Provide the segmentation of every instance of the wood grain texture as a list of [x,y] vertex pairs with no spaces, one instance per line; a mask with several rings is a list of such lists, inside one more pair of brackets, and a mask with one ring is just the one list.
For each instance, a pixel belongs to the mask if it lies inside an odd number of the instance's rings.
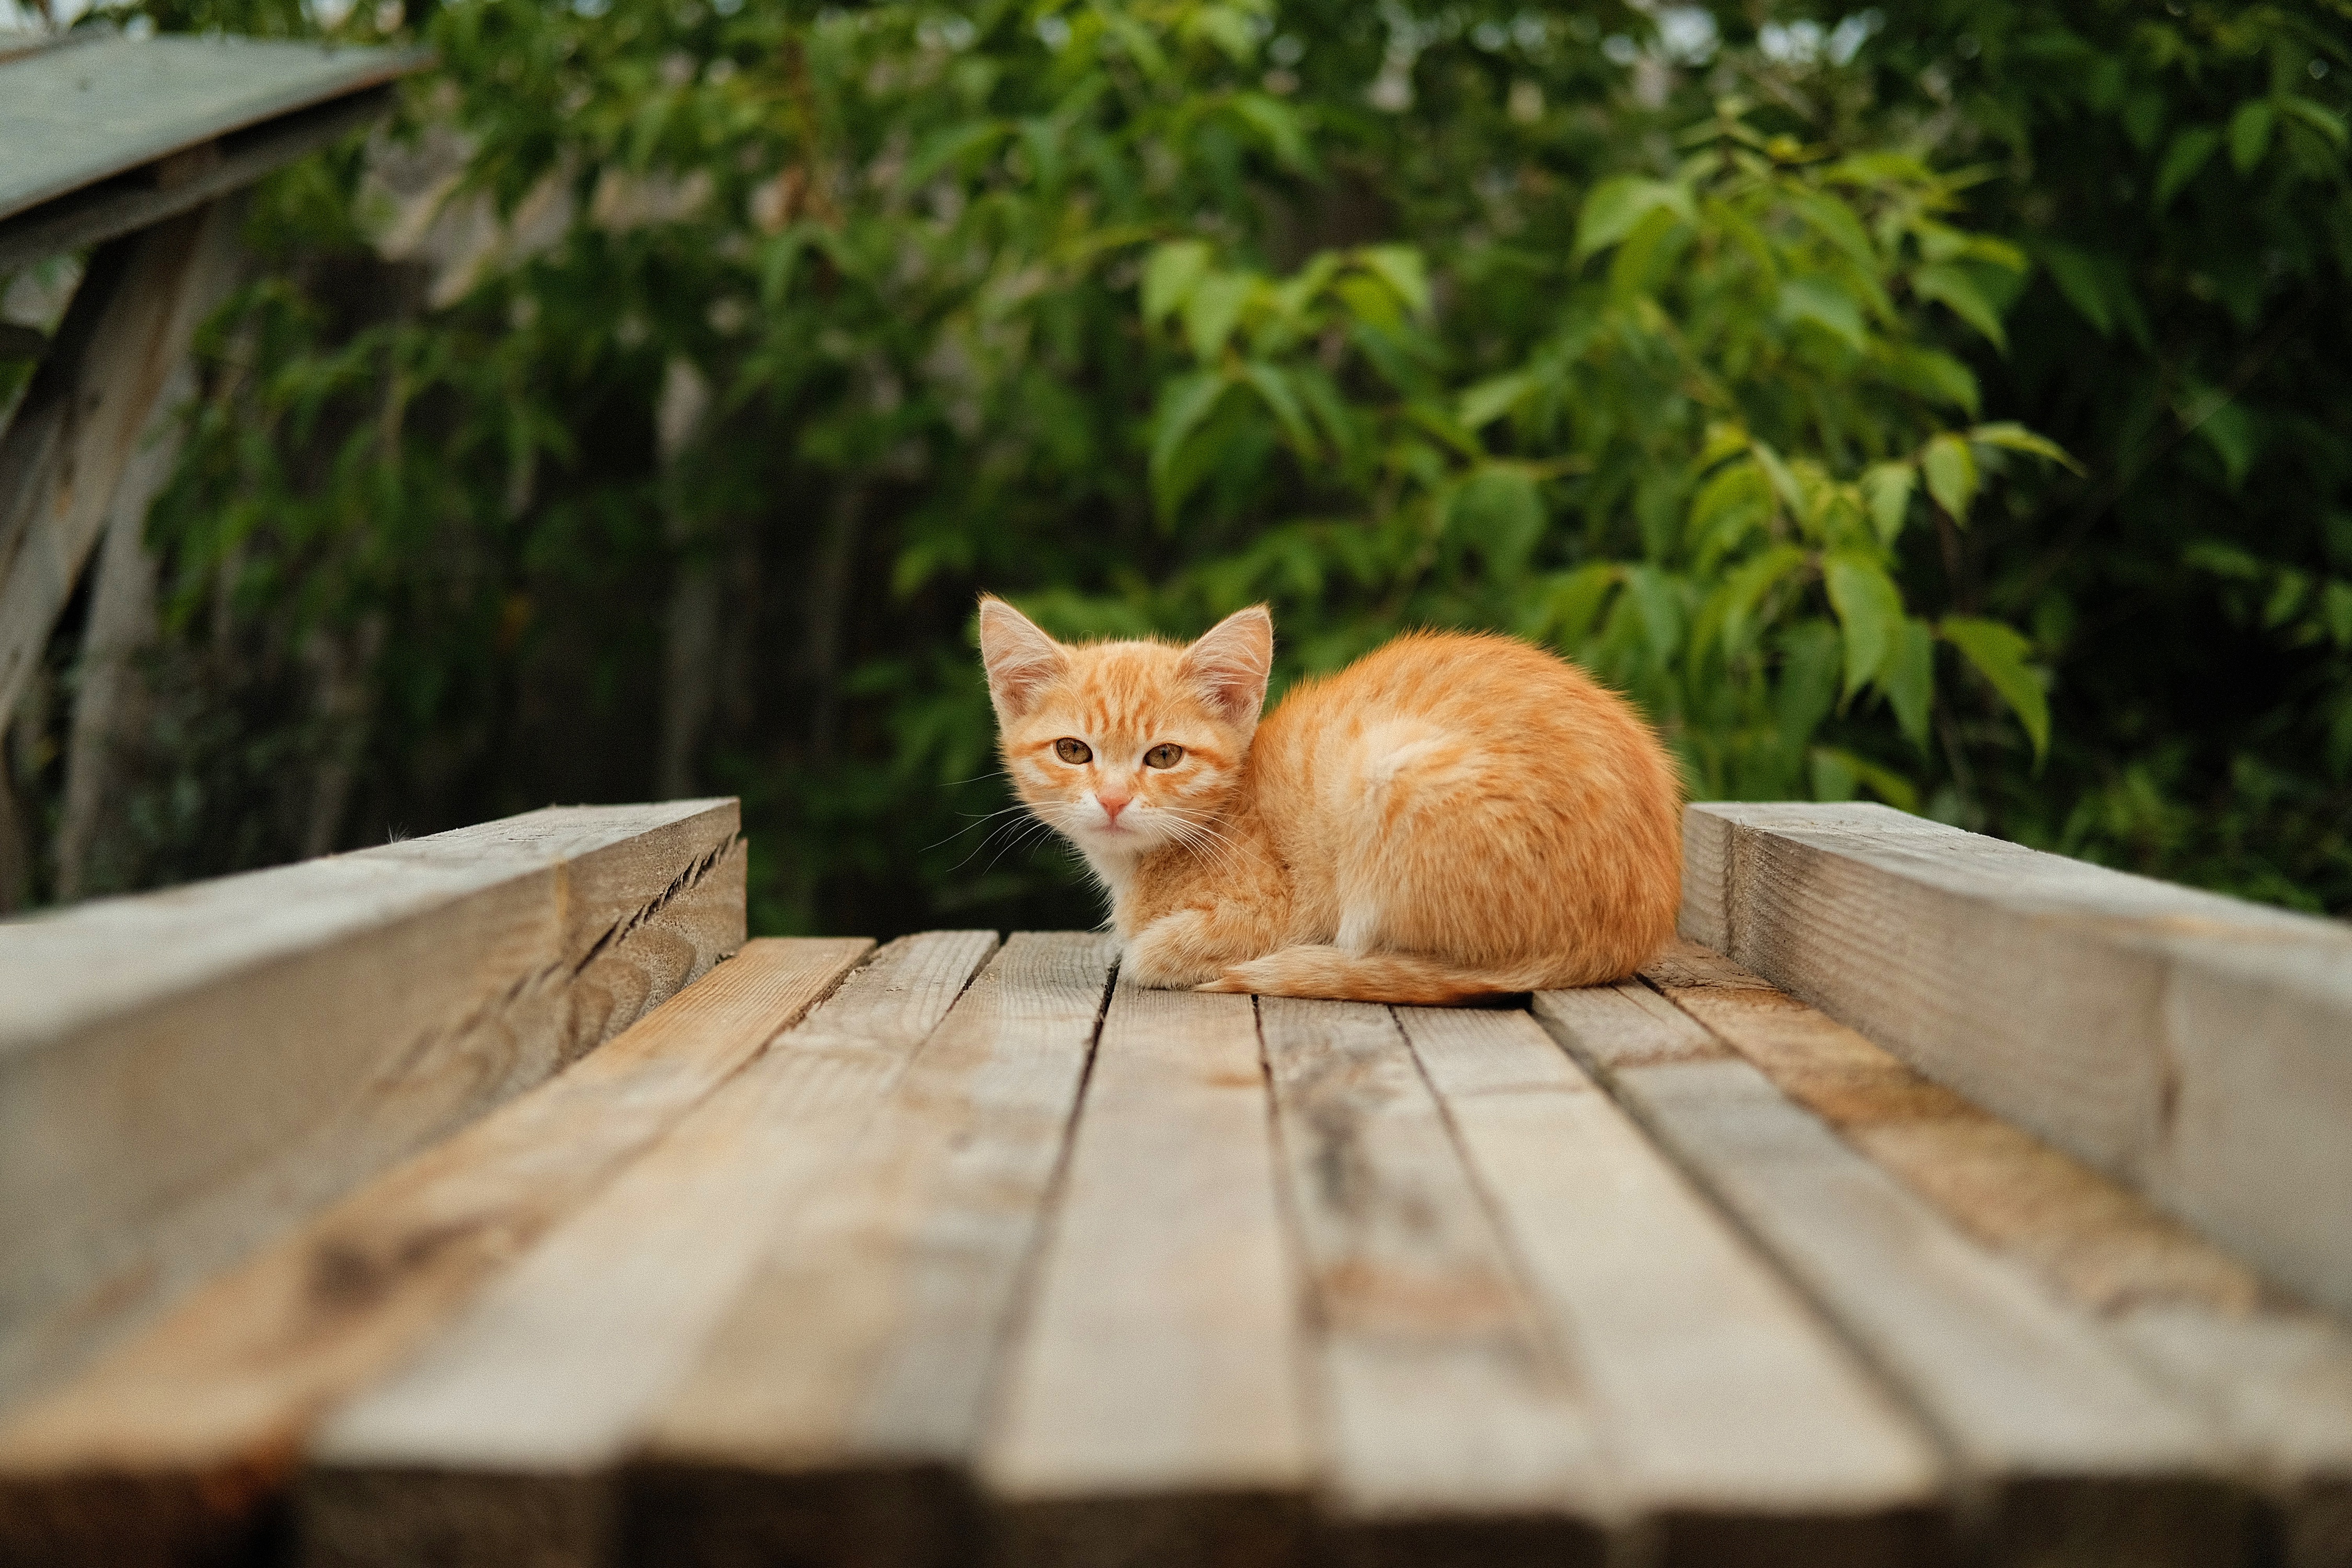
[[1265,1047],[1277,1105],[1286,1191],[1300,1238],[1315,1324],[1326,1510],[1341,1550],[1363,1561],[1598,1562],[1621,1512],[1594,1431],[1592,1396],[1546,1330],[1402,1031],[1387,1009],[1363,1004],[1261,999]]
[[[2025,1263],[2051,1291],[2107,1322],[2154,1378],[2212,1421],[2238,1474],[2270,1495],[2284,1537],[2307,1543],[2324,1537],[2352,1490],[2352,1332],[2333,1319],[2279,1299],[2248,1268],[2117,1184],[1926,1079],[1868,1040],[1717,955],[1689,945],[1657,964],[1652,973],[1676,1003],[1979,1243]],[[2336,1562],[2352,1562],[2352,1540],[2346,1541]],[[2301,1561],[2331,1561],[2304,1547]]]
[[1598,1045],[1620,1026],[1664,1037],[1674,1027],[1630,985],[1538,996],[1536,1014],[1742,1224],[1933,1425],[1956,1465],[1973,1551],[1993,1563],[2127,1562],[2153,1564],[2222,1564],[2245,1561],[2251,1499],[2229,1476],[2222,1446],[2210,1420],[2159,1386],[2100,1323],[2051,1296],[2027,1270],[1979,1245],[1689,1019],[1681,1048],[1661,1055],[1657,1038],[1623,1066]]
[[1010,1563],[1288,1563],[1301,1551],[1309,1467],[1300,1306],[1282,1240],[1268,1102],[1253,1006],[1247,996],[1148,990],[1122,982],[1106,1016],[1063,1188],[1028,1310],[1006,1368],[1003,1412],[983,1449],[982,1474],[998,1513],[1001,1559]]
[[2352,1184],[2352,929],[2050,856],[1875,806],[1702,805],[1685,814],[1691,868],[1683,931],[1870,1037],[1920,1071],[2144,1194],[2299,1292],[2338,1311],[2352,1310],[2352,1228],[2340,1221]]
[[228,1559],[247,1546],[310,1426],[327,1410],[407,1354],[491,1277],[745,1063],[837,981],[871,944],[860,940],[758,942],[593,1056],[400,1167],[189,1297],[156,1323],[0,1424],[0,1561],[129,1565]]
[[[1585,1372],[1627,1509],[1654,1539],[1652,1562],[1721,1567],[1807,1558],[1847,1565],[1913,1563],[1932,1553],[1943,1530],[1941,1468],[1932,1439],[1898,1408],[1839,1340],[1529,1016],[1517,1011],[1406,1008],[1397,1014],[1531,1280],[1555,1337]],[[1658,1022],[1633,1009],[1603,1009],[1591,1024],[1612,1057],[1646,1049]]]
[[475,1300],[418,1357],[337,1412],[312,1441],[297,1517],[304,1563],[344,1568],[430,1561],[450,1565],[509,1563],[517,1542],[537,1536],[533,1562],[590,1568],[615,1552],[619,1465],[682,1378],[794,1209],[841,1165],[907,1067],[996,945],[990,932],[935,932],[894,942],[749,1066],[677,1121],[656,1144]]
[[198,1279],[611,1037],[743,942],[743,859],[732,800],[552,809],[455,833],[134,898],[97,901],[8,929],[0,952],[0,1401],[22,1397],[135,1326]]
[[774,1227],[758,1268],[653,1419],[634,1469],[627,1507],[628,1560],[679,1565],[912,1565],[963,1560],[980,1528],[971,1479],[992,1373],[1009,1331],[1024,1265],[1034,1253],[1102,1012],[1117,943],[1097,934],[1014,934],[921,1049],[856,1148],[824,1185]]

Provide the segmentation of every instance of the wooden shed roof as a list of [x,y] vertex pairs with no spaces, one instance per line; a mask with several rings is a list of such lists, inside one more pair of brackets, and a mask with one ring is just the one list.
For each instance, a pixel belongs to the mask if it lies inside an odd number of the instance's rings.
[[[337,134],[351,122],[335,111],[427,61],[423,51],[328,47],[307,43],[179,36],[140,38],[101,34],[16,53],[0,46],[0,268],[93,241],[163,216],[155,197],[161,188],[247,183],[319,138],[279,134],[331,124]],[[194,171],[174,170],[173,161],[199,153]]]

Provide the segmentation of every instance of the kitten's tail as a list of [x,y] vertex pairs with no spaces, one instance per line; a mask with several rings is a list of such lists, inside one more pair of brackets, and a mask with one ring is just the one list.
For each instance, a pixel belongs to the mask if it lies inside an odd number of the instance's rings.
[[1302,944],[1281,949],[1256,960],[1227,968],[1219,979],[1198,987],[1202,991],[1250,993],[1262,995],[1363,1001],[1387,1004],[1434,1005],[1458,1003],[1474,997],[1591,982],[1563,979],[1556,973],[1484,972],[1453,966],[1433,959],[1400,952],[1351,953],[1336,946]]

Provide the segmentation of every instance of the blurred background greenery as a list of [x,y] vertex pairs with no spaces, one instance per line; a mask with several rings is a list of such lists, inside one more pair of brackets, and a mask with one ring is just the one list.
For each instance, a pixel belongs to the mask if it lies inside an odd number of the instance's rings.
[[2064,853],[2308,909],[2352,910],[2352,233],[2345,133],[2352,5],[1939,0],[1826,13],[1782,4],[1533,5],[1459,0],[1096,0],[812,6],[770,0],[128,0],[86,23],[430,44],[440,56],[388,129],[274,177],[254,204],[254,280],[205,331],[182,468],[149,521],[163,587],[144,711],[97,837],[70,868],[54,850],[79,640],[71,616],[8,746],[21,903],[204,876],[561,802],[740,793],[751,841],[754,929],[775,931],[1090,924],[1100,913],[1062,855],[986,824],[1004,801],[971,630],[975,591],[1001,591],[1062,634],[1191,633],[1246,602],[1274,605],[1284,680],[1336,666],[1410,625],[1497,627],[1543,640],[1634,696],[1672,741],[1695,797],[1872,798]]

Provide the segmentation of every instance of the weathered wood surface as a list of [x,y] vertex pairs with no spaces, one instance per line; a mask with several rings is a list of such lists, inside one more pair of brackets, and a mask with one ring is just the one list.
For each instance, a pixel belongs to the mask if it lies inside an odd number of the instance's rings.
[[0,219],[239,131],[384,83],[417,68],[426,58],[416,51],[328,47],[309,44],[215,37],[173,36],[138,39],[107,36],[0,60]]
[[841,939],[757,942],[573,1068],[410,1161],[190,1296],[151,1327],[0,1423],[0,1562],[133,1566],[234,1560],[251,1544],[310,1428],[328,1408],[384,1375],[516,1257],[702,1101],[834,985],[871,944]]
[[901,1075],[996,944],[990,932],[940,932],[894,942],[763,1055],[677,1122],[662,1141],[468,1307],[426,1352],[336,1415],[312,1445],[299,1513],[305,1561],[318,1564],[506,1564],[518,1560],[593,1568],[614,1550],[618,1468],[756,1268],[774,1235],[818,1183],[835,1173]]
[[1003,1415],[983,1453],[982,1474],[1000,1517],[1002,1560],[1024,1564],[1087,1564],[1117,1561],[1213,1562],[1245,1568],[1295,1562],[1303,1547],[1311,1464],[1306,1403],[1304,1327],[1282,1237],[1272,1133],[1255,1014],[1248,997],[1150,991],[1122,983],[1110,1002],[1040,1274],[1006,1371]]
[[1706,805],[1688,808],[1683,931],[1853,1027],[1924,1073],[2141,1192],[2299,1292],[2338,1311],[2352,1310],[2352,929],[2049,856],[1875,806]]
[[[1409,1009],[1114,988],[1108,938],[964,933],[907,938],[857,968],[865,943],[758,943],[615,1042],[400,1166],[214,1279],[0,1425],[0,1562],[48,1564],[287,1562],[320,1568],[385,1564],[861,1568],[1278,1568],[1604,1563],[1610,1567],[2348,1568],[2352,1551],[2352,1337],[2125,1188],[1979,1110],[1720,956],[1684,944],[1628,985],[1539,996],[1526,1009]],[[454,859],[538,865],[576,823],[474,829]],[[449,845],[369,852],[448,868]]]
[[778,1226],[758,1271],[656,1417],[640,1453],[631,1496],[632,1560],[672,1563],[924,1564],[962,1560],[978,1530],[971,1477],[1024,1267],[1033,1255],[1100,1020],[1116,944],[1098,935],[1013,935],[919,1054],[864,1139],[824,1191]]
[[743,942],[743,859],[732,800],[551,809],[478,827],[146,896],[97,902],[0,929],[0,1402],[25,1394],[152,1314],[195,1279],[609,1038]]
[[1357,1555],[1377,1562],[1600,1563],[1620,1512],[1589,1389],[1548,1333],[1391,1012],[1370,1005],[1265,998],[1259,1008],[1277,1110],[1286,1184],[1314,1313],[1327,1513]]
[[1775,1256],[1869,1359],[1894,1378],[1934,1425],[1958,1467],[1969,1525],[1990,1562],[2026,1563],[2105,1552],[2115,1561],[2189,1565],[2242,1562],[2248,1502],[2227,1483],[2227,1453],[2210,1420],[2158,1384],[2095,1320],[2056,1300],[2026,1270],[1984,1248],[1773,1085],[1756,1067],[1652,991],[1630,985],[1538,995],[1537,1014]]
[[[1536,1291],[1550,1330],[1588,1381],[1623,1505],[1659,1563],[1731,1568],[1745,1563],[1822,1562],[1847,1568],[1922,1562],[1946,1533],[1941,1464],[1932,1438],[1898,1406],[1836,1336],[1530,1016],[1519,1011],[1405,1008],[1398,1015]],[[1616,1010],[1617,1038],[1599,1049],[1615,1058],[1652,1029],[1646,1013]],[[1604,1010],[1588,1026],[1608,1030],[1613,1016]]]
[[2104,1321],[2156,1381],[2206,1415],[2232,1473],[2269,1495],[2283,1521],[2290,1563],[2352,1563],[2352,1331],[2327,1316],[2278,1299],[2248,1267],[2109,1179],[1930,1082],[1861,1036],[1717,955],[1688,945],[1660,964],[1652,976],[1666,994],[1803,1106],[1983,1245],[2021,1261],[2054,1295]]
[[183,360],[197,325],[227,293],[235,279],[241,204],[232,199],[192,211],[140,235],[116,242],[91,260],[56,341],[0,440],[0,730],[9,721],[105,522],[122,475],[133,462],[168,380]]

